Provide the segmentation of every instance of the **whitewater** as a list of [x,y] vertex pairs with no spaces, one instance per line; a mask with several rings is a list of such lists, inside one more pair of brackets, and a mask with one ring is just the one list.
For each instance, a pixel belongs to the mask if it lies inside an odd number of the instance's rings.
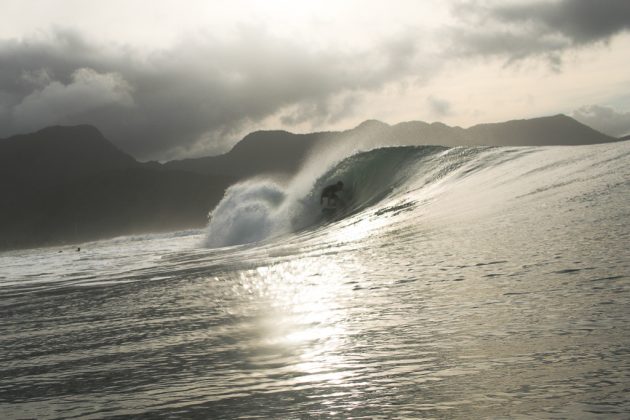
[[[339,148],[318,151],[293,178],[256,178],[232,186],[212,212],[205,230],[123,237],[71,246],[0,253],[0,414],[3,419],[106,418],[288,418],[628,418],[630,412],[630,141],[588,146],[552,147],[480,147],[396,146],[356,150]],[[322,187],[343,179],[345,211],[333,220],[323,219],[318,202]]]

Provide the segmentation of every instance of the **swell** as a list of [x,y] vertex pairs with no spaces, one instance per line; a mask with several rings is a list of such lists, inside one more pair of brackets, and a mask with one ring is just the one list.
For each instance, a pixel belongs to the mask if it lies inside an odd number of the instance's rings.
[[[256,242],[309,229],[325,222],[319,203],[319,195],[325,186],[340,181],[344,181],[344,190],[341,195],[346,204],[344,216],[359,217],[368,210],[376,216],[412,210],[417,203],[432,203],[423,209],[424,215],[436,218],[461,217],[475,213],[479,215],[511,205],[525,204],[525,197],[533,196],[536,201],[541,192],[553,191],[556,198],[564,194],[568,198],[582,189],[588,189],[590,180],[628,171],[619,156],[627,156],[630,143],[565,148],[559,147],[462,147],[450,148],[435,146],[396,146],[356,152],[346,157],[329,159],[313,156],[296,176],[284,184],[270,179],[253,179],[231,186],[217,207],[212,211],[205,242],[208,247],[221,247]],[[552,199],[544,195],[540,200]]]

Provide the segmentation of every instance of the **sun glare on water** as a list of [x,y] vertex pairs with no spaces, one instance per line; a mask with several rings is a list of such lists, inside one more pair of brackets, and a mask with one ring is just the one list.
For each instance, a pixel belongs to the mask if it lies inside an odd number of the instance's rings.
[[[241,290],[257,302],[254,324],[251,328],[250,346],[250,362],[262,366],[274,365],[279,373],[288,376],[293,386],[306,383],[332,383],[341,386],[350,373],[339,368],[345,364],[339,349],[349,334],[344,325],[350,315],[344,310],[348,307],[343,302],[348,289],[346,274],[334,260],[318,258],[303,258],[295,260],[249,270],[241,274]],[[265,309],[261,312],[261,300]]]

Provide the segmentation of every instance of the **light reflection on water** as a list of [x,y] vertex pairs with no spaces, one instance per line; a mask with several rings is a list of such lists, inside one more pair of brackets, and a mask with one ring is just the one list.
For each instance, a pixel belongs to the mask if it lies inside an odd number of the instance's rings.
[[268,366],[281,361],[283,375],[290,375],[295,384],[328,380],[341,381],[344,375],[336,370],[336,366],[343,364],[343,360],[337,353],[338,346],[345,333],[343,328],[344,308],[336,302],[343,294],[342,288],[343,278],[340,267],[332,260],[323,265],[312,259],[301,259],[242,272],[236,293],[240,294],[242,299],[254,301],[256,309],[253,339],[245,345],[251,355],[249,359],[253,366]]

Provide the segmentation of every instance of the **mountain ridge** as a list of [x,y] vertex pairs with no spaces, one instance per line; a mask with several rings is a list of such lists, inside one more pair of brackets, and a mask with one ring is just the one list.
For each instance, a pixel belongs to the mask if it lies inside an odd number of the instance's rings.
[[496,146],[583,145],[617,141],[618,139],[603,134],[563,114],[552,116],[513,120],[504,122],[480,124],[465,128],[449,126],[440,122],[407,121],[391,125],[375,120],[368,120],[349,130],[296,134],[281,130],[256,131],[247,135],[229,151],[222,155],[176,160],[164,163],[165,168],[184,170],[207,174],[227,175],[245,178],[258,174],[291,173],[298,169],[301,162],[319,145],[329,142],[354,142],[357,146],[390,145],[439,145],[452,147],[485,145]]

